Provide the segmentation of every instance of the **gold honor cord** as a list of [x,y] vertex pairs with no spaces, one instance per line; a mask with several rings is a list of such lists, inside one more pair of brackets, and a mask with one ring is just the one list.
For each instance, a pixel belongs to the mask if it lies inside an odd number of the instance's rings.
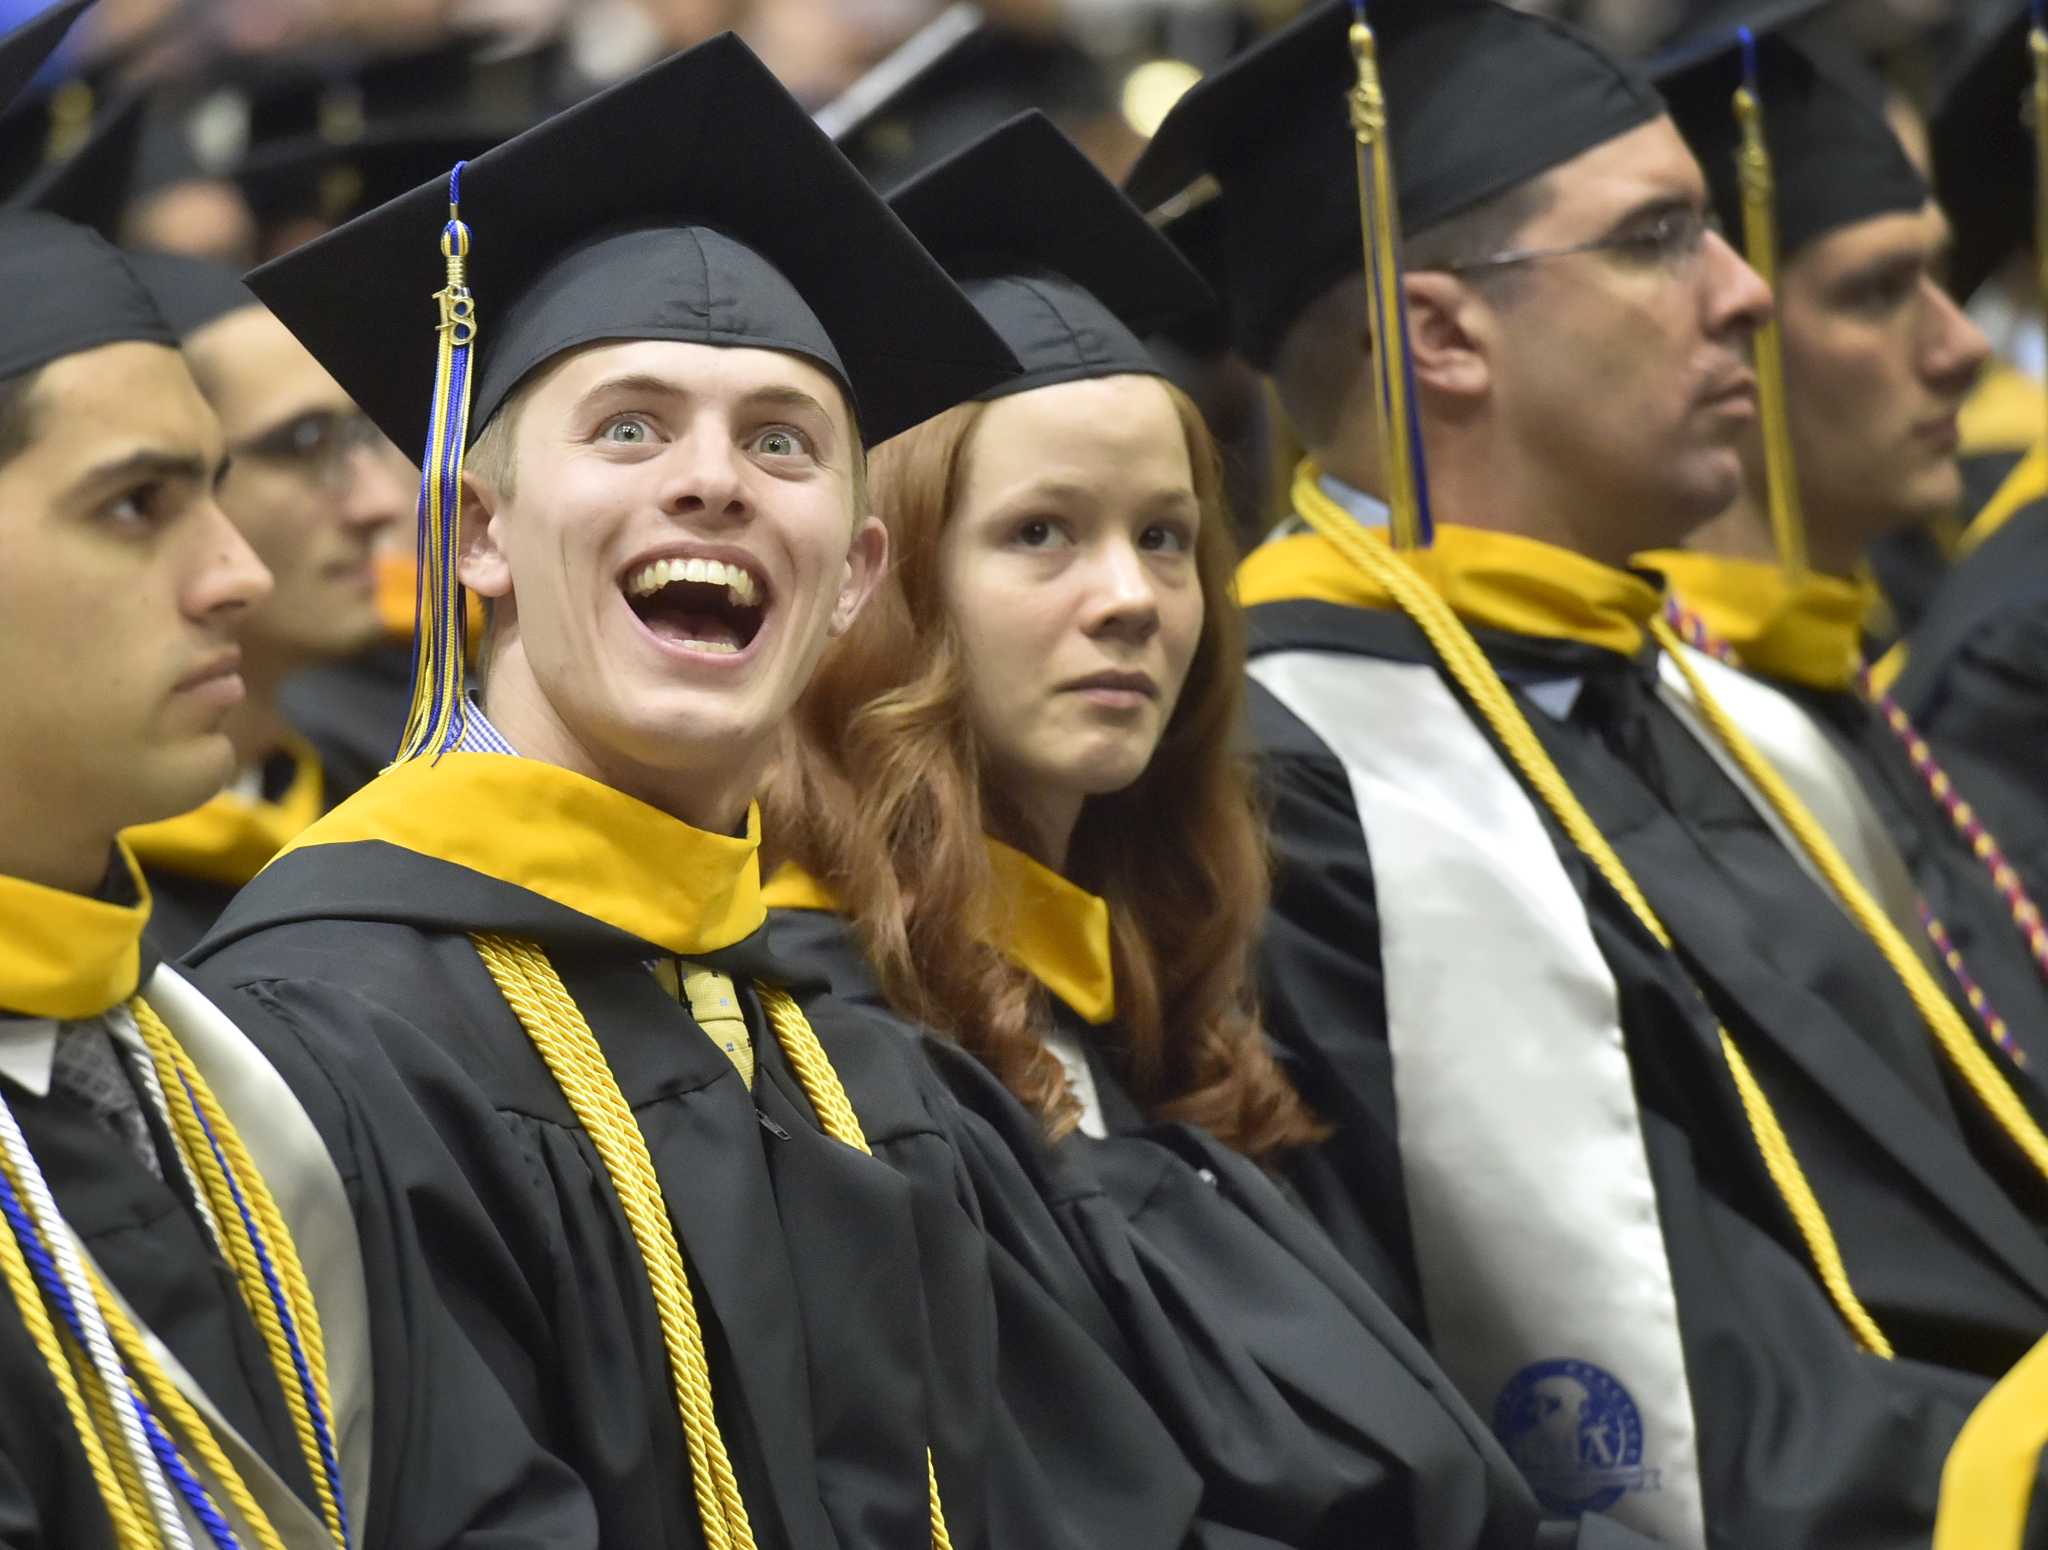
[[685,1266],[643,1133],[585,1018],[543,950],[533,944],[476,934],[474,946],[595,1147],[632,1232],[658,1312],[699,1515],[709,1550],[751,1550],[756,1542],[714,1409],[708,1357]]
[[[1564,779],[1481,648],[1450,608],[1396,555],[1358,528],[1352,519],[1324,495],[1305,464],[1293,487],[1294,508],[1304,521],[1372,579],[1420,629],[1463,693],[1479,712],[1524,779],[1564,829],[1568,837],[1659,944],[1672,950],[1672,939],[1620,859]],[[1805,1244],[1819,1280],[1857,1343],[1871,1354],[1891,1358],[1892,1346],[1855,1292],[1829,1222],[1766,1095],[1726,1029],[1716,1025],[1720,1045],[1765,1166]]]
[[173,1139],[188,1177],[197,1183],[232,1267],[242,1298],[261,1335],[280,1384],[327,1532],[337,1545],[347,1544],[340,1510],[292,1350],[260,1262],[258,1247],[241,1207],[254,1217],[298,1334],[299,1343],[321,1412],[332,1423],[334,1412],[318,1309],[283,1213],[242,1140],[189,1056],[153,1009],[138,996],[129,1004],[159,1080],[170,1094],[189,1095],[186,1102],[166,1102]]
[[1715,735],[1782,820],[1856,925],[1880,950],[1927,1025],[1939,1048],[1986,1110],[2035,1169],[2048,1179],[2048,1139],[2008,1080],[1979,1045],[1929,969],[1858,880],[1824,829],[1713,697],[1686,656],[1669,624],[1660,618],[1651,623],[1657,642],[1683,673],[1695,703]]
[[[1754,337],[1770,522],[1779,563],[1795,584],[1803,581],[1810,566],[1789,424],[1782,332],[1775,309]],[[1745,250],[1748,262],[1775,295],[1778,283],[1778,243],[1775,210],[1775,179],[1765,140],[1762,105],[1754,85],[1753,66],[1751,76],[1734,94],[1734,110],[1742,138],[1737,160],[1743,210]]]
[[[287,1404],[328,1534],[338,1547],[346,1544],[330,1471],[321,1450],[291,1348],[235,1191],[254,1218],[289,1308],[315,1394],[325,1417],[334,1415],[317,1307],[283,1214],[231,1122],[199,1071],[154,1010],[138,997],[128,1003],[150,1057],[156,1093],[168,1089],[186,1099],[163,1104],[181,1164],[233,1270],[238,1292],[260,1333]],[[82,1384],[70,1375],[62,1341],[48,1349],[40,1331],[52,1327],[38,1295],[33,1309],[23,1302],[14,1262],[25,1263],[11,1234],[0,1234],[0,1268],[71,1413],[120,1544],[161,1545],[144,1515],[140,1481],[122,1449],[105,1447],[126,1395],[111,1395],[97,1373],[81,1366]],[[90,1264],[85,1269],[97,1308],[144,1397],[241,1517],[261,1550],[284,1550],[282,1540],[202,1418],[184,1398]],[[21,1188],[10,1166],[9,1181]]]
[[1377,395],[1382,470],[1390,512],[1390,529],[1396,548],[1418,548],[1427,542],[1422,506],[1420,472],[1415,462],[1413,406],[1409,399],[1404,299],[1401,285],[1398,198],[1392,159],[1386,103],[1377,65],[1377,44],[1359,3],[1348,35],[1358,80],[1349,95],[1364,264],[1380,390]]
[[[113,1530],[117,1550],[154,1550],[162,1541],[142,1508],[142,1489],[124,1448],[117,1444],[110,1455],[105,1439],[118,1435],[101,1390],[89,1403],[78,1373],[90,1367],[81,1359],[75,1369],[67,1336],[61,1339],[19,1242],[12,1231],[0,1231],[0,1272],[18,1312],[57,1389],[86,1458]],[[0,1171],[4,1171],[17,1199],[25,1199],[23,1183],[5,1157],[0,1155]]]
[[[472,937],[480,956],[594,1144],[633,1232],[660,1316],[699,1512],[709,1550],[747,1550],[755,1544],[752,1530],[716,1417],[706,1348],[684,1264],[644,1136],[589,1026],[546,953],[539,946],[485,934]],[[869,1148],[842,1085],[803,1014],[787,996],[764,987],[759,992],[772,1028],[828,1134],[865,1152]],[[933,1550],[952,1550],[940,1506],[935,1468],[927,1450]]]

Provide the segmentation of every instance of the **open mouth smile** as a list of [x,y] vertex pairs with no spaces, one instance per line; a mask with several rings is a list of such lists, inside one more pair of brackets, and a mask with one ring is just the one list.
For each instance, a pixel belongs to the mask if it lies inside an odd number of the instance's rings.
[[747,561],[692,555],[663,557],[635,564],[620,584],[629,607],[651,635],[669,648],[709,656],[734,657],[744,654],[761,631],[768,605],[767,581]]

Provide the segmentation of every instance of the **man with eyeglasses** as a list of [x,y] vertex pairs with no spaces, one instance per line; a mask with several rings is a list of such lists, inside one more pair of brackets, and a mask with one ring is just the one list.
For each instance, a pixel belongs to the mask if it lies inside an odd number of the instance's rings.
[[196,943],[238,889],[307,825],[348,793],[310,741],[293,729],[280,698],[287,680],[309,668],[351,659],[382,637],[374,561],[380,541],[412,513],[416,477],[404,458],[373,426],[326,371],[225,265],[182,257],[137,254],[134,265],[180,340],[181,351],[224,430],[230,466],[220,492],[221,506],[276,578],[270,598],[249,610],[241,641],[247,698],[228,721],[239,764],[229,787],[196,811],[128,834],[154,893],[152,936],[165,954],[176,958]]
[[[1674,1545],[1926,1545],[1945,1458],[1970,1403],[2048,1327],[2047,1186],[2012,1166],[1973,1095],[1959,1098],[1895,964],[1857,930],[1728,749],[1696,735],[1659,680],[1658,591],[1629,557],[1680,541],[1734,499],[1759,408],[1749,349],[1772,298],[1710,221],[1707,182],[1650,85],[1570,29],[1484,0],[1379,0],[1371,6],[1407,271],[1383,289],[1410,345],[1382,371],[1362,268],[1349,7],[1322,7],[1189,92],[1132,174],[1133,195],[1152,207],[1211,174],[1225,210],[1228,296],[1242,353],[1269,372],[1310,453],[1292,488],[1297,521],[1250,557],[1238,578],[1252,627],[1253,731],[1268,775],[1279,875],[1264,961],[1264,1012],[1308,1097],[1335,1124],[1334,1173],[1393,1247],[1397,1278],[1445,1366],[1553,1507],[1603,1510]],[[1379,436],[1382,384],[1412,401],[1435,542],[1397,476],[1410,444]],[[1388,542],[1389,495],[1400,505],[1406,554]]]

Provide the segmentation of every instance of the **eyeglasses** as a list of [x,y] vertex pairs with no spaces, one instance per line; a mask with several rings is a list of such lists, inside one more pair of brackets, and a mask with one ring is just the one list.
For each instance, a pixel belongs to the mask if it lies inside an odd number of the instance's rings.
[[388,455],[394,460],[401,457],[367,416],[356,410],[339,411],[325,410],[303,414],[229,450],[233,459],[266,463],[291,472],[321,490],[338,494],[350,488],[355,477],[353,454],[360,449]]
[[1719,231],[1719,221],[1709,213],[1686,207],[1674,207],[1664,210],[1646,224],[1629,227],[1611,235],[1583,243],[1557,248],[1512,250],[1493,255],[1432,266],[1448,273],[1464,274],[1589,253],[1613,252],[1645,267],[1684,268],[1701,255],[1708,235]]

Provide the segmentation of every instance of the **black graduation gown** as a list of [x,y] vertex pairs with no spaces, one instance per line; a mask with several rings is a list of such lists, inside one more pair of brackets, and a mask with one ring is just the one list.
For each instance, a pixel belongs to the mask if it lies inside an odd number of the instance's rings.
[[[216,810],[213,803],[190,815],[129,832],[127,838],[137,856],[150,889],[151,907],[148,930],[153,945],[172,962],[196,946],[238,891],[281,844],[336,800],[325,766],[318,762],[317,750],[304,748],[281,751],[269,760],[262,771],[262,795],[269,806],[265,814],[244,820],[245,827],[228,826],[223,833],[186,829],[182,843],[152,843]],[[192,858],[194,849],[210,851],[199,865]],[[294,785],[304,777],[303,797],[294,799]]]
[[522,887],[393,844],[363,840],[292,850],[247,888],[197,955],[200,982],[256,1014],[287,1068],[337,1072],[353,1098],[321,1121],[373,1139],[447,1297],[536,1432],[588,1482],[608,1545],[638,1550],[702,1544],[656,1312],[640,1260],[592,1144],[474,951],[467,933],[487,930],[543,944],[590,1023],[645,1133],[692,1279],[725,1437],[762,1547],[919,1546],[929,1539],[925,1448],[931,1447],[955,1547],[1173,1547],[1187,1540],[1200,1487],[1193,1472],[1115,1365],[979,1223],[1004,1205],[981,1195],[958,1132],[972,1120],[872,1018],[819,997],[807,1006],[875,1150],[872,1159],[823,1134],[747,983],[789,983],[759,937],[695,957],[735,977],[759,1059],[755,1090],[646,969],[664,950]]
[[[1858,692],[1832,691],[1775,681],[1773,685],[1808,712],[1855,771],[1907,866],[1918,892],[1944,927],[2028,1062],[2026,1082],[2038,1086],[2048,1069],[2048,985],[1983,861],[1976,856],[1880,714]],[[1974,1027],[1977,1020],[1945,968],[1939,976]]]
[[[266,1348],[185,1193],[153,1176],[81,1101],[55,1087],[41,1098],[0,1078],[0,1085],[61,1211],[112,1285],[209,1395],[224,1417],[310,1507],[315,1497]],[[10,1296],[0,1299],[0,1544],[11,1550],[113,1550],[113,1535],[85,1455],[57,1389]],[[160,1158],[171,1158],[168,1138],[158,1133]]]
[[[1657,946],[1543,813],[1616,984],[1691,1383],[1711,1544],[1925,1545],[1944,1458],[1969,1403],[2048,1327],[2048,1244],[1963,1139],[1942,1073],[1889,971],[1794,863],[1690,733],[1655,701],[1653,662],[1585,645],[1486,635],[1480,641],[1510,685],[1582,674],[1579,705],[1561,722],[1514,690],[1535,731],[1678,943],[1677,959]],[[1267,1020],[1309,1100],[1337,1125],[1333,1154],[1413,1274],[1383,994],[1374,872],[1346,770],[1334,752],[1275,697],[1255,683],[1251,717],[1271,797],[1278,880],[1261,973]],[[1834,1228],[1857,1291],[1902,1357],[1886,1363],[1856,1349],[1811,1273],[1800,1241],[1765,1172],[1697,983],[1770,1096]],[[1252,607],[1253,653],[1303,649],[1418,663],[1435,661],[1417,630],[1397,613],[1303,599]]]
[[2015,512],[1951,573],[1925,616],[1905,644],[1905,664],[1891,690],[1997,840],[2037,901],[2048,896],[2048,764],[2041,756],[2048,743],[2048,499],[2040,499]]
[[[359,1136],[322,1124],[355,1217],[367,1288],[373,1392],[370,1502],[351,1506],[353,1542],[364,1550],[572,1550],[596,1544],[594,1516],[584,1490],[566,1468],[540,1450],[436,1293],[420,1253],[416,1222],[392,1192],[392,1179]],[[90,1111],[60,1090],[40,1099],[10,1085],[5,1092],[62,1213],[141,1322],[164,1342],[227,1420],[311,1509],[317,1501],[268,1352],[186,1192],[150,1174]],[[0,1544],[11,1550],[112,1550],[112,1532],[70,1418],[10,1298],[0,1303]],[[333,1112],[346,1102],[327,1074],[279,1068],[311,1113]],[[168,1178],[177,1179],[170,1140],[153,1113],[149,1119]]]
[[836,993],[888,1017],[906,1042],[918,1042],[952,1089],[1029,1168],[1092,1283],[1067,1293],[1070,1306],[1103,1300],[1137,1382],[1204,1474],[1204,1517],[1251,1545],[1479,1547],[1633,1544],[1637,1537],[1603,1519],[1547,1522],[1510,1461],[1405,1326],[1355,1274],[1312,1220],[1259,1168],[1190,1125],[1148,1123],[1100,1053],[1115,1028],[1095,1029],[1053,997],[1054,1013],[1087,1053],[1109,1133],[1105,1139],[1076,1134],[1048,1149],[1038,1123],[977,1060],[891,1013],[843,916],[817,909],[776,909],[770,918],[777,949],[792,961],[825,972]]

